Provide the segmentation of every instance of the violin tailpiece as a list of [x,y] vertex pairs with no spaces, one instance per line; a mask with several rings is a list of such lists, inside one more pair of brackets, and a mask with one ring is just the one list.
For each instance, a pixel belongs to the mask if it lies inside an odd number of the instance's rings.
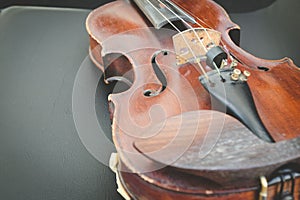
[[229,114],[233,116],[238,119],[252,131],[257,136],[265,141],[269,142],[273,142],[273,140],[270,136],[260,119],[257,112],[252,96],[251,92],[248,86],[247,81],[235,81],[231,78],[233,73],[233,69],[225,69],[220,71],[221,75],[225,81],[220,81],[220,75],[216,71],[212,71],[207,73],[210,81],[214,84],[209,83],[205,77],[201,76],[199,79],[202,84],[212,97],[212,109],[221,111]]

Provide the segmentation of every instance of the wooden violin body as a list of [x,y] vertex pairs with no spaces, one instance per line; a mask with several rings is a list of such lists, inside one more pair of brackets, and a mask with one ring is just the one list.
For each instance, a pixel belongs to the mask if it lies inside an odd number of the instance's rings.
[[[238,45],[238,35],[239,27],[231,21],[225,11],[211,0],[174,0],[173,3],[194,16],[198,24],[189,23],[196,29],[199,25],[221,32],[221,46],[226,49],[229,56],[227,64],[251,74],[247,81],[258,115],[273,142],[263,140],[257,136],[238,120],[224,112],[215,111],[214,103],[211,95],[199,80],[199,76],[205,76],[196,64],[190,63],[179,65],[172,39],[177,31],[165,29],[155,30],[134,3],[120,0],[110,3],[91,12],[87,20],[87,29],[90,36],[90,54],[92,61],[104,72],[107,83],[111,80],[120,80],[129,86],[121,92],[112,93],[108,98],[111,103],[113,140],[117,149],[120,161],[118,172],[123,186],[132,199],[258,199],[260,188],[259,176],[265,176],[269,180],[268,195],[269,199],[273,199],[279,195],[280,187],[289,192],[293,181],[294,198],[299,200],[300,188],[300,181],[298,177],[300,172],[300,126],[298,121],[300,110],[300,72],[290,59],[270,61],[257,58],[242,50]],[[285,184],[281,183],[280,177],[286,178]],[[211,69],[205,65],[205,70],[208,74]]]

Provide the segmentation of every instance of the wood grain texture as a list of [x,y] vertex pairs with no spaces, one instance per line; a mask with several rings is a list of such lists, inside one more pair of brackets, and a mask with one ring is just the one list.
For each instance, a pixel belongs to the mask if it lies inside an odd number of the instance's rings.
[[[223,199],[253,199],[257,197],[257,191],[259,187],[258,176],[263,175],[270,177],[277,168],[290,163],[299,164],[299,140],[300,126],[298,122],[300,107],[300,92],[299,88],[300,78],[299,70],[290,59],[285,59],[272,61],[256,58],[235,45],[229,35],[230,30],[240,29],[229,18],[225,11],[211,0],[173,0],[177,5],[194,16],[203,27],[214,29],[222,33],[222,44],[235,57],[239,60],[237,68],[243,70],[247,69],[252,74],[248,82],[259,116],[276,143],[268,144],[258,139],[247,129],[237,121],[223,114],[223,126],[217,123],[222,122],[216,119],[217,125],[213,126],[221,136],[204,138],[203,133],[209,133],[207,123],[214,121],[205,116],[202,122],[194,121],[201,112],[189,115],[192,111],[205,110],[211,110],[210,96],[199,82],[198,77],[202,75],[198,67],[192,64],[187,64],[179,67],[175,64],[176,58],[170,36],[172,32],[149,29],[150,24],[131,2],[120,0],[94,10],[87,19],[87,27],[91,42],[91,48],[90,55],[95,64],[108,75],[112,77],[118,75],[126,76],[129,72],[133,84],[129,89],[123,92],[110,95],[109,100],[114,104],[113,123],[113,139],[123,164],[121,175],[128,190],[135,197],[139,199],[173,199],[177,198],[192,199],[219,199],[221,194]],[[152,67],[153,55],[156,55],[156,62],[167,79],[167,87],[161,92],[162,86]],[[173,144],[172,151],[167,150],[154,156],[146,152],[161,151],[174,137],[175,130],[186,134],[194,133],[185,137],[183,133]],[[145,90],[158,91],[158,95],[150,97],[143,94]],[[200,158],[204,155],[203,159],[199,159],[199,144],[205,147]],[[297,180],[296,192],[299,199],[299,180]],[[271,194],[275,193],[278,184],[270,189]],[[259,66],[263,67],[269,71],[260,71]],[[169,53],[157,52],[163,50]],[[294,169],[299,171],[299,165]],[[210,71],[209,66],[204,69]],[[187,143],[191,146],[182,146]]]
[[[284,58],[280,60],[266,60],[255,57],[234,44],[229,35],[229,31],[235,29],[239,29],[238,25],[234,24],[229,18],[225,10],[212,1],[210,0],[190,0],[192,1],[175,0],[174,2],[182,8],[197,17],[202,26],[220,31],[222,34],[222,42],[230,52],[235,57],[243,64],[238,67],[241,69],[246,69],[251,72],[252,76],[249,78],[248,83],[252,94],[260,117],[265,126],[275,141],[279,141],[294,138],[298,136],[300,131],[300,124],[298,121],[300,114],[300,69],[293,64],[292,60],[288,58]],[[265,67],[269,69],[268,71],[259,70],[258,67]],[[271,112],[273,116],[269,116]]]
[[[268,143],[261,140],[255,136],[246,128],[236,120],[228,116],[224,116],[224,114],[213,111],[193,111],[169,118],[163,124],[156,124],[160,127],[160,132],[155,134],[155,136],[145,139],[135,140],[134,145],[139,151],[152,160],[171,166],[183,171],[215,182],[225,187],[232,187],[252,185],[257,184],[257,178],[262,174],[268,177],[280,167],[285,165],[291,162],[300,164],[300,138],[276,143]],[[182,124],[182,122],[189,122]]]
[[[200,186],[197,185],[199,190],[194,193],[186,192],[182,192],[177,189],[171,190],[167,190],[161,187],[157,187],[157,186],[146,181],[137,174],[128,173],[124,172],[119,172],[121,173],[122,181],[125,187],[130,193],[134,199],[145,200],[151,199],[162,200],[168,199],[169,200],[175,199],[194,200],[218,200],[220,199],[225,200],[246,199],[253,200],[258,199],[259,195],[259,187],[243,189],[227,190],[210,190],[209,186],[212,185],[204,180],[199,179],[199,180],[192,182],[195,184],[199,184]],[[274,200],[274,196],[278,194],[280,187],[279,185],[271,185],[268,190],[268,200]],[[295,185],[294,200],[300,200],[300,179],[297,179]],[[186,183],[179,181],[181,180],[176,179],[176,184],[179,186]],[[288,187],[291,183],[289,182],[283,190],[288,191]],[[183,185],[186,186],[190,186],[192,189],[196,185]],[[180,178],[184,179],[190,176],[185,177],[183,174]],[[202,189],[200,188],[202,184]]]

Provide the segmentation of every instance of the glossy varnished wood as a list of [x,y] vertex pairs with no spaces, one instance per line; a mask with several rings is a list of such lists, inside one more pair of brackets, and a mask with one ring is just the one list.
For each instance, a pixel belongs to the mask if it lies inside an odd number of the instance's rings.
[[[179,67],[175,62],[176,55],[169,53],[165,55],[161,53],[157,55],[156,61],[167,80],[167,88],[157,96],[150,97],[144,95],[144,90],[153,90],[158,91],[163,88],[152,67],[152,56],[161,48],[173,52],[173,46],[171,38],[159,32],[148,31],[150,24],[132,3],[120,0],[106,5],[95,10],[90,14],[87,20],[87,29],[90,36],[90,55],[95,64],[106,74],[106,78],[116,76],[124,76],[133,83],[129,89],[120,93],[110,95],[109,99],[113,104],[113,139],[122,162],[121,178],[129,193],[137,199],[219,199],[221,194],[223,199],[255,199],[259,188],[258,175],[270,176],[280,166],[290,163],[299,163],[299,141],[298,137],[300,126],[298,122],[300,107],[300,92],[299,88],[300,76],[299,69],[287,58],[280,60],[270,61],[257,58],[244,51],[233,42],[229,35],[230,30],[239,29],[238,25],[231,22],[225,11],[211,0],[173,0],[177,5],[195,16],[197,20],[202,26],[220,31],[222,35],[222,43],[239,62],[237,67],[242,70],[247,69],[253,75],[247,80],[260,117],[268,131],[277,143],[267,144],[257,138],[239,122],[224,115],[230,122],[231,132],[221,126],[215,126],[216,132],[221,128],[220,136],[223,140],[211,135],[211,141],[222,146],[226,149],[228,145],[233,145],[232,149],[228,151],[228,159],[219,151],[214,151],[214,145],[208,147],[205,152],[208,156],[203,159],[197,158],[198,152],[189,152],[189,163],[186,156],[176,154],[176,150],[180,149],[180,142],[174,150],[157,157],[146,155],[148,151],[160,147],[159,144],[167,144],[170,138],[152,137],[158,133],[167,134],[163,131],[164,123],[174,116],[179,116],[183,113],[200,110],[211,110],[210,96],[199,82],[198,77],[202,75],[198,67],[191,64],[187,64]],[[238,142],[226,137],[226,130],[242,140],[245,133],[248,139],[239,143],[253,148],[253,152],[240,148]],[[194,148],[203,142],[203,136],[196,134],[195,141],[189,140]],[[129,34],[136,39],[130,45],[122,40],[122,36]],[[189,129],[198,124],[194,122],[195,116],[188,116]],[[270,188],[270,194],[275,194],[278,189],[278,184]],[[299,180],[297,180],[296,193],[295,199],[299,198]],[[257,67],[269,68],[266,72],[258,69]],[[140,140],[145,137],[151,140]],[[251,159],[256,161],[251,163]],[[140,45],[138,49],[136,44]]]
[[[251,91],[260,117],[268,131],[272,136],[275,141],[279,141],[298,137],[300,130],[300,124],[298,121],[300,114],[300,71],[298,67],[294,65],[292,61],[288,58],[284,58],[280,60],[266,60],[258,58],[246,52],[234,43],[230,37],[229,32],[234,29],[239,29],[238,25],[234,24],[229,18],[225,10],[212,1],[208,0],[190,0],[192,1],[175,0],[174,2],[182,8],[192,13],[199,19],[198,21],[202,26],[214,29],[220,31],[222,34],[222,42],[229,50],[231,54],[239,60],[242,64],[239,68],[249,70],[252,75],[248,82]],[[264,67],[270,69],[267,71],[259,70],[258,67]]]
[[[125,172],[120,172],[122,179],[123,184],[129,193],[133,195],[135,199],[153,199],[160,200],[171,199],[198,200],[220,200],[218,199],[227,200],[245,199],[254,200],[259,199],[259,187],[250,188],[244,189],[246,188],[231,190],[222,190],[215,194],[214,191],[209,189],[210,183],[200,179],[191,181],[193,184],[197,184],[201,190],[198,191],[198,193],[186,193],[176,190],[167,190],[163,188],[157,186],[146,181],[142,178],[139,175]],[[171,178],[174,173],[175,173],[179,179],[175,179],[170,181],[175,181],[178,186],[192,187],[196,185],[190,185],[185,182],[180,182],[179,178],[180,179],[191,179],[191,177],[184,174],[180,174],[171,170],[172,169],[167,169],[165,174],[169,174]],[[274,196],[278,194],[280,187],[279,185],[274,185],[269,187],[268,192],[268,200],[274,200]],[[300,200],[300,179],[297,179],[296,184],[294,196],[296,200]],[[288,191],[288,187],[291,183],[289,182],[283,190]]]
[[[296,163],[300,165],[300,137],[289,141],[283,141],[276,143],[270,143],[263,141],[255,136],[251,132],[235,119],[227,115],[214,111],[193,111],[183,113],[180,115],[168,118],[162,123],[155,124],[160,128],[152,138],[139,139],[134,142],[134,146],[143,154],[149,158],[167,166],[171,166],[183,171],[206,179],[212,182],[217,183],[225,188],[232,188],[252,185],[253,186],[257,185],[257,178],[262,174],[268,177],[279,168],[291,162]],[[153,128],[149,131],[159,129]],[[289,156],[285,156],[288,152]],[[223,127],[219,129],[216,127]]]

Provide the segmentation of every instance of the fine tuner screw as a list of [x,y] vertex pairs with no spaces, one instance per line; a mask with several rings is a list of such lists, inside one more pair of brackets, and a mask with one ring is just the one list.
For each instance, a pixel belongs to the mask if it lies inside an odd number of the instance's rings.
[[244,69],[243,74],[241,70],[236,68],[237,69],[234,69],[231,75],[231,79],[234,81],[238,81],[239,80],[243,81],[247,81],[248,77],[252,74],[249,71],[245,70]]
[[242,73],[247,77],[248,77],[252,74],[248,71],[246,70]]

